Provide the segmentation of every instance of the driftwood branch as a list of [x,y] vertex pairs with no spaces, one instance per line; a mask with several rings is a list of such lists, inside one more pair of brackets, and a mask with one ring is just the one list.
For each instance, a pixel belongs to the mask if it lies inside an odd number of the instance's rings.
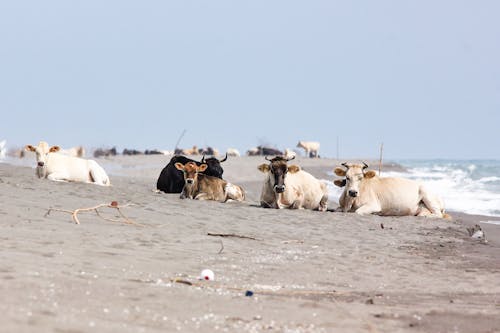
[[[104,220],[117,223],[132,224],[132,225],[145,226],[141,224],[133,221],[124,215],[120,209],[126,207],[131,206],[130,202],[129,204],[120,205],[115,201],[108,204],[100,204],[92,207],[84,208],[79,208],[72,211],[63,209],[54,208],[50,208],[45,215],[46,218],[52,211],[56,211],[71,214],[73,220],[76,224],[80,224],[78,217],[79,212],[94,211],[97,216]],[[121,218],[119,219],[114,219],[106,217],[101,214],[98,209],[104,207],[109,208],[116,209],[119,214]]]
[[253,237],[241,235],[235,234],[231,234],[213,233],[209,233],[211,232],[207,233],[208,236],[225,237],[232,237],[245,239],[258,240],[260,239],[258,239]]

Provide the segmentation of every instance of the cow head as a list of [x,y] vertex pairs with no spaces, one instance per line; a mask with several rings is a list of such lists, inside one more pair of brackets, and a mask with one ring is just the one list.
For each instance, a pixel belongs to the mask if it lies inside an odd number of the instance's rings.
[[192,185],[196,182],[198,177],[198,173],[206,170],[208,166],[207,164],[202,164],[198,166],[193,162],[189,162],[185,164],[179,163],[175,163],[175,168],[183,172],[186,186],[188,186]]
[[215,157],[212,157],[205,159],[205,156],[202,157],[201,164],[207,164],[207,168],[204,172],[204,174],[222,179],[223,170],[220,164],[227,160],[227,152],[226,155],[223,159],[219,160]]
[[270,174],[270,178],[271,185],[273,189],[276,193],[282,193],[286,190],[285,183],[285,177],[288,172],[293,173],[300,171],[300,167],[296,165],[287,166],[287,162],[294,159],[296,157],[288,158],[288,159],[278,156],[269,160],[266,156],[266,160],[270,161],[270,164],[261,164],[258,168],[261,172]]
[[59,146],[55,146],[49,147],[48,143],[40,140],[38,146],[26,145],[24,150],[28,151],[35,152],[36,156],[37,166],[37,175],[41,178],[45,177],[46,173],[46,165],[48,158],[49,153],[59,152],[60,148]]
[[376,174],[376,172],[372,170],[365,171],[369,166],[363,162],[363,165],[357,164],[352,164],[342,163],[345,169],[338,167],[334,169],[335,174],[340,177],[346,177],[341,180],[335,180],[334,184],[340,187],[346,186],[345,190],[350,197],[355,198],[359,195],[359,190],[361,182],[365,179],[373,178]]

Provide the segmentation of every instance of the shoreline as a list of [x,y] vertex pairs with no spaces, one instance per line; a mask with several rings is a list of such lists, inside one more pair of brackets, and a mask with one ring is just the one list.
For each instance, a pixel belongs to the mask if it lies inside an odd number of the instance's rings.
[[[179,194],[154,193],[157,176],[162,169],[149,168],[134,170],[133,164],[147,165],[151,160],[142,158],[107,160],[123,166],[124,176],[111,176],[111,188],[88,184],[57,182],[37,179],[32,168],[0,164],[0,233],[2,237],[0,256],[0,292],[4,295],[0,310],[4,315],[4,331],[113,332],[215,331],[220,330],[246,332],[265,331],[328,332],[429,332],[433,331],[492,332],[500,326],[499,307],[500,287],[493,282],[500,279],[500,246],[494,233],[498,226],[481,224],[488,239],[487,243],[470,239],[464,227],[478,222],[483,216],[453,213],[454,221],[413,217],[358,216],[344,213],[265,209],[257,206],[263,176],[255,169],[261,159],[245,158],[227,160],[224,165],[224,178],[247,189],[247,202],[221,203],[179,199]],[[79,213],[80,225],[74,224],[67,212],[55,211],[46,216],[49,208],[71,210],[93,206],[117,200],[120,205],[133,204],[122,209],[124,215],[140,226],[103,220],[92,211]],[[318,177],[332,161],[313,162],[296,162]],[[207,267],[215,273],[215,281],[198,281],[198,275]],[[101,213],[104,217],[119,218],[114,210],[103,208]],[[245,236],[249,238],[209,236],[209,233]],[[245,296],[246,291],[253,291],[253,296]],[[176,279],[187,283],[175,283]]]

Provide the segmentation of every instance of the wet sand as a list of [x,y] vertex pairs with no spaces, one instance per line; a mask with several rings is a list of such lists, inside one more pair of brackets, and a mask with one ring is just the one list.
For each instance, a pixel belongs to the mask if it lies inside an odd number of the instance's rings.
[[[110,159],[97,159],[110,173],[112,188],[86,184],[55,182],[37,179],[33,168],[0,164],[0,279],[2,332],[216,332],[500,332],[500,248],[498,226],[482,224],[488,243],[470,239],[466,226],[495,218],[454,213],[454,221],[409,217],[359,216],[345,213],[264,209],[257,206],[263,176],[256,168],[264,159],[260,157],[230,158],[224,165],[226,179],[247,189],[247,201],[240,203],[222,203],[179,199],[179,194],[154,193],[157,176],[170,158],[165,156],[121,156]],[[140,225],[106,221],[92,211],[78,214],[81,224],[74,224],[69,213],[54,211],[45,216],[49,208],[71,210],[112,202],[127,206],[120,210],[131,220]],[[332,179],[327,173],[337,161],[299,159],[295,162],[321,179]],[[214,270],[216,281],[199,281],[198,276],[205,267]],[[103,208],[99,211],[106,217],[119,218],[115,209]],[[210,236],[209,234],[235,234],[231,237]]]

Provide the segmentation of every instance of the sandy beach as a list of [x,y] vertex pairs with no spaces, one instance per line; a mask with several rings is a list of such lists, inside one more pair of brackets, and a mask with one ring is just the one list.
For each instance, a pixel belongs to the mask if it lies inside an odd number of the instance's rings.
[[[263,332],[500,332],[500,238],[497,226],[481,224],[489,242],[471,240],[465,228],[485,220],[500,220],[496,218],[453,213],[454,221],[409,217],[384,217],[328,212],[264,209],[257,205],[264,176],[256,168],[265,160],[261,157],[230,158],[224,165],[224,178],[245,188],[248,197],[244,203],[219,203],[180,199],[178,194],[154,193],[158,175],[170,156],[117,156],[112,159],[96,159],[110,173],[112,187],[104,187],[87,184],[56,182],[36,178],[34,168],[0,164],[0,283],[2,323],[0,332]],[[75,224],[68,213],[54,210],[46,217],[49,208],[72,210],[113,202],[125,207],[120,210],[134,224],[106,221],[92,211],[79,213],[80,224]],[[338,162],[330,159],[299,159],[294,162],[321,179],[333,179],[327,172]],[[215,272],[215,281],[202,281],[197,278],[205,267]],[[104,217],[119,219],[118,210],[105,207],[99,210]],[[231,234],[228,238],[209,234]],[[328,208],[336,208],[333,200]]]

